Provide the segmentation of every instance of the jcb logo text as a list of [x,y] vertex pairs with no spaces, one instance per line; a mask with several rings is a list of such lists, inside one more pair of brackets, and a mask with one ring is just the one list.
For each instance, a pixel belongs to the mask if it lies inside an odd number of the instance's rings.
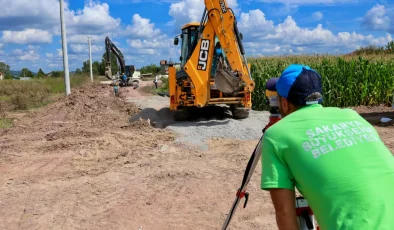
[[205,71],[207,67],[208,53],[209,55],[210,40],[204,39],[203,38],[200,47],[200,51],[199,56],[197,69]]
[[226,13],[227,11],[227,9],[224,2],[222,1],[220,1],[220,5],[222,10],[222,13]]

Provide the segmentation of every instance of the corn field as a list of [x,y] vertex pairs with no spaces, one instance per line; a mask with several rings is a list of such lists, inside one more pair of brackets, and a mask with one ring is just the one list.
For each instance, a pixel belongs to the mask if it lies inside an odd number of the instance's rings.
[[391,105],[393,99],[394,87],[394,56],[390,56],[350,57],[320,56],[289,56],[285,57],[253,58],[248,59],[251,66],[252,77],[256,83],[256,87],[252,98],[253,102],[253,109],[258,110],[268,110],[265,95],[265,84],[268,79],[272,77],[279,77],[282,71],[290,64],[302,64],[307,65],[314,69],[321,75],[323,87],[324,106],[349,107],[363,105],[370,106],[382,104]]

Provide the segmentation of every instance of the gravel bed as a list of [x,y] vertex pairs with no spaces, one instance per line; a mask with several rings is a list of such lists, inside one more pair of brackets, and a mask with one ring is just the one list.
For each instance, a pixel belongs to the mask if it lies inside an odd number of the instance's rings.
[[226,118],[223,120],[213,119],[196,121],[180,122],[173,123],[165,127],[175,132],[179,135],[175,142],[190,144],[198,147],[203,150],[207,150],[208,147],[205,141],[211,138],[223,138],[227,139],[250,140],[259,139],[262,134],[262,130],[268,122],[269,113],[265,111],[250,111],[250,115],[247,119],[237,120],[230,118]]

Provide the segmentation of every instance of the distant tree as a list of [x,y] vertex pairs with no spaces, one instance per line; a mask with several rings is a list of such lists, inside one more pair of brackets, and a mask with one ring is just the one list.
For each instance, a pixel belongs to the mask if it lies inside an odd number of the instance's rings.
[[7,78],[7,75],[13,76],[10,74],[10,66],[8,65],[4,62],[0,62],[0,72],[4,73],[6,78]]
[[145,66],[140,69],[141,74],[145,74],[152,73],[154,75],[158,74],[159,72],[160,74],[161,68],[160,66],[156,66],[155,64],[150,64],[152,65]]
[[100,67],[100,63],[98,61],[94,61],[92,64],[92,71],[94,75],[99,75],[100,73],[99,74]]
[[90,71],[90,64],[88,59],[87,61],[83,62],[82,71],[84,73],[89,73]]
[[[96,75],[100,74],[99,71],[101,67],[99,66],[101,65],[98,61],[94,61],[92,64],[92,71],[94,75]],[[90,63],[88,59],[87,61],[83,62],[82,72],[85,73],[89,73],[90,75]]]
[[394,52],[394,41],[390,41],[386,46],[386,50],[388,54],[389,53],[393,54]]
[[385,46],[370,45],[363,47],[360,48],[355,51],[353,52],[358,55],[367,54],[393,54],[394,52],[394,41],[391,41]]
[[45,74],[41,68],[39,68],[39,69],[36,76],[38,77],[36,78],[41,78],[45,76]]
[[[106,58],[106,52],[105,52],[102,57],[102,58],[101,62],[95,61],[92,64],[92,70],[94,75],[99,75],[104,76],[105,74]],[[113,53],[112,52],[110,56],[111,60],[111,68],[112,74],[115,74],[119,69],[119,64],[118,64],[116,55]],[[87,60],[83,62],[81,73],[90,73],[90,64],[89,60]]]
[[34,77],[33,73],[27,68],[23,68],[21,71],[20,77],[30,77],[30,78]]
[[82,73],[81,69],[77,68],[75,72],[77,74],[82,74]]
[[13,79],[14,77],[10,72],[5,74],[5,79]]
[[64,76],[64,71],[52,71],[51,77],[55,78],[59,78]]

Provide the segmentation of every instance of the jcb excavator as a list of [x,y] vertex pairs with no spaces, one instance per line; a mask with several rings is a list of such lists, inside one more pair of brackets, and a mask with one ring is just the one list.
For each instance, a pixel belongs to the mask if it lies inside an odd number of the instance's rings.
[[123,55],[120,50],[116,47],[108,37],[107,36],[105,40],[106,52],[106,58],[105,75],[108,79],[113,80],[117,80],[113,78],[111,67],[111,51],[114,53],[117,58],[120,65],[120,85],[122,86],[126,83],[121,80],[124,74],[126,74],[126,78],[127,78],[126,82],[127,84],[132,77],[134,72],[135,72],[135,67],[132,65],[125,66],[125,61]]
[[[234,119],[242,119],[247,118],[252,105],[251,101],[255,83],[251,77],[250,66],[247,62],[245,55],[245,51],[242,42],[242,35],[238,30],[236,18],[231,8],[228,8],[226,0],[204,0],[205,4],[205,9],[200,23],[194,22],[187,24],[182,27],[182,33],[174,38],[174,45],[178,45],[180,36],[181,40],[181,69],[177,72],[175,66],[169,65],[169,87],[170,109],[174,111],[174,116],[175,120],[183,120],[187,119],[190,112],[189,108],[201,108],[212,105],[219,104],[224,104],[229,105]],[[223,52],[216,54],[215,49],[220,51],[220,47]]]

